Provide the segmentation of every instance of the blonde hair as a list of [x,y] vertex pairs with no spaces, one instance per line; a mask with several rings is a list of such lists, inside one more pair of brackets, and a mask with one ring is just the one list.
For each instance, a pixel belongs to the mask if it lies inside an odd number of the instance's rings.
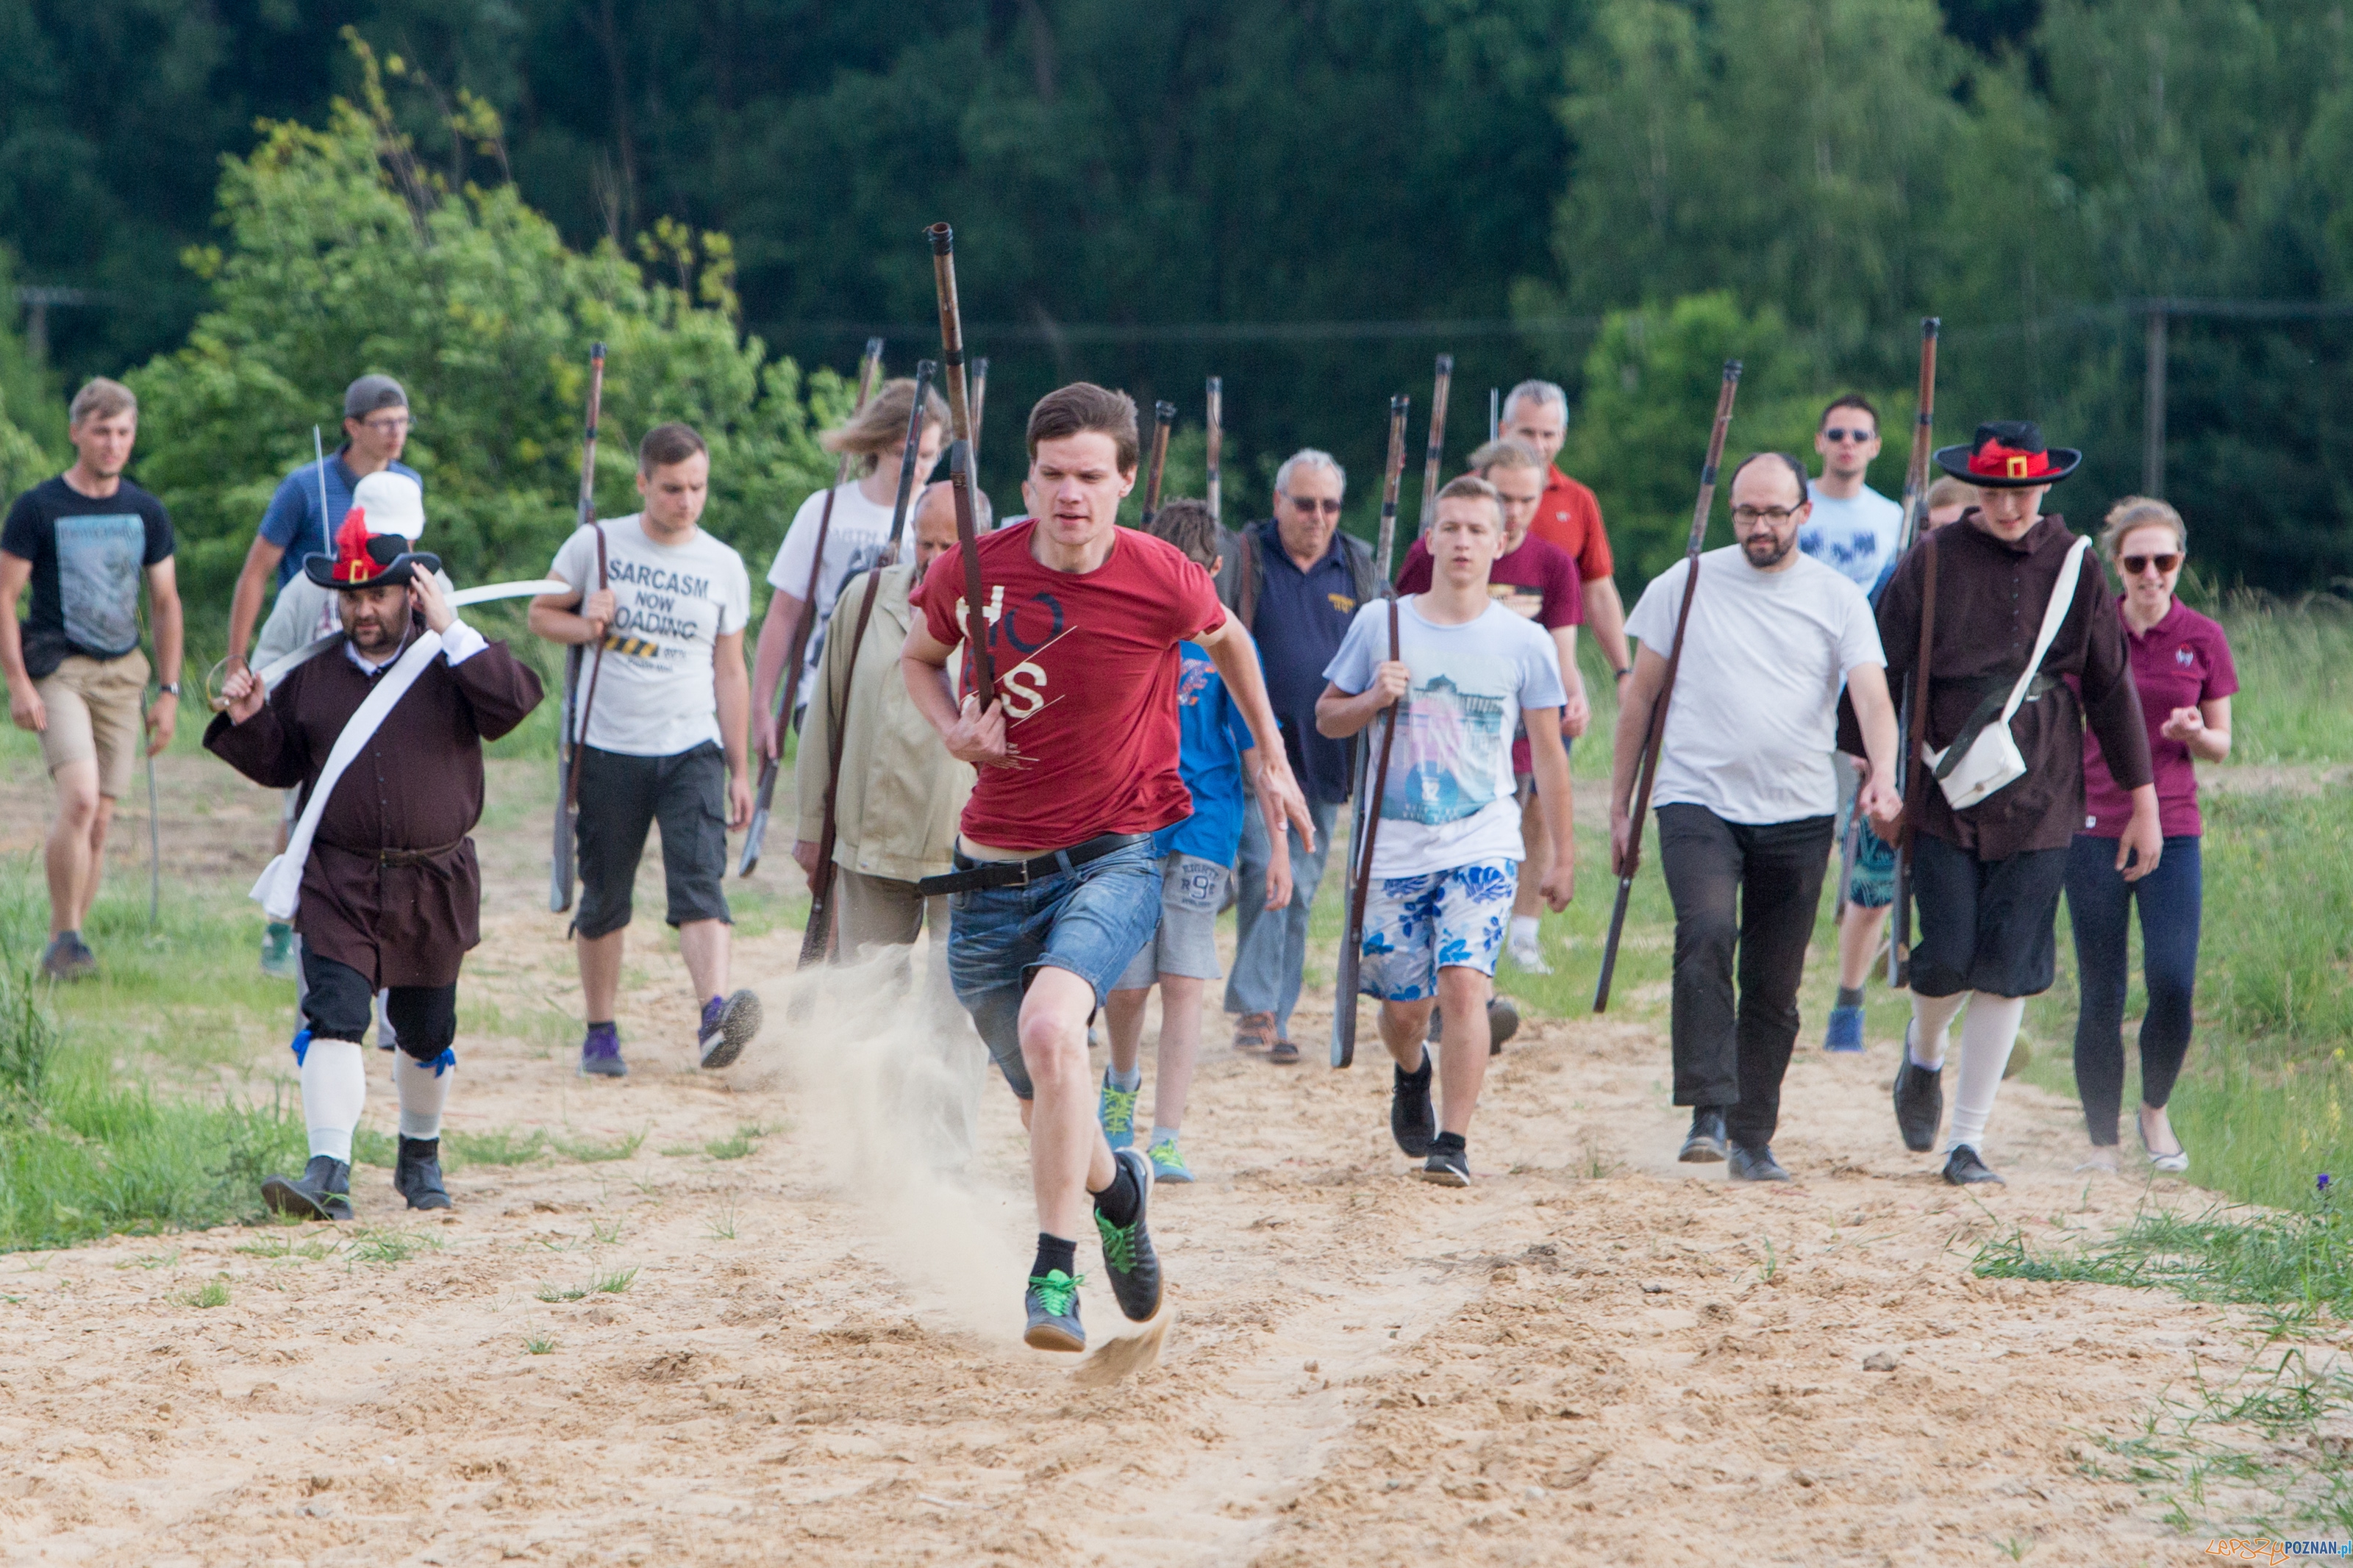
[[[871,472],[877,457],[902,450],[913,406],[915,383],[913,378],[902,377],[885,381],[861,409],[851,416],[846,422],[818,437],[824,449],[836,454],[854,454],[868,459],[860,472]],[[926,387],[924,423],[928,426],[945,426],[950,418],[948,405],[936,387]]]
[[69,412],[70,426],[79,426],[89,420],[110,418],[127,412],[135,416],[138,405],[136,396],[127,385],[111,379],[98,376],[85,384],[72,399]]
[[1957,502],[1965,506],[1975,505],[1979,498],[1976,487],[1954,476],[1948,474],[1938,476],[1927,490],[1924,510],[1932,511],[1941,507]]
[[2186,527],[2177,510],[2162,500],[2130,495],[2115,503],[2105,516],[2099,541],[2102,552],[2113,558],[2117,554],[2126,535],[2142,528],[2161,526],[2169,528],[2174,534],[2177,551],[2186,553]]
[[1500,492],[1487,480],[1474,474],[1463,474],[1450,481],[1439,490],[1434,500],[1440,501],[1451,499],[1472,499],[1485,500],[1493,510],[1498,531],[1502,531],[1504,503]]
[[1542,470],[1546,466],[1544,460],[1525,444],[1508,437],[1499,437],[1481,445],[1468,458],[1467,466],[1470,472],[1482,478],[1492,469],[1499,468]]

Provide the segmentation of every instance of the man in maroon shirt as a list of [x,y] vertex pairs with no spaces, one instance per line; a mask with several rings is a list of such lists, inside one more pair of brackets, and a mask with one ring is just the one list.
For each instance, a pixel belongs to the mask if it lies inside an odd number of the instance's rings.
[[[1111,1151],[1098,1123],[1085,1036],[1091,1016],[1159,921],[1162,879],[1149,836],[1187,816],[1192,805],[1178,773],[1177,644],[1189,639],[1208,652],[1264,758],[1258,786],[1267,820],[1291,823],[1312,847],[1314,826],[1286,758],[1253,647],[1220,606],[1208,574],[1167,542],[1114,525],[1118,504],[1134,486],[1138,452],[1134,404],[1126,395],[1082,382],[1041,398],[1028,422],[1027,519],[977,541],[985,622],[999,696],[991,705],[952,689],[945,664],[965,635],[964,548],[941,555],[924,576],[901,662],[910,693],[954,755],[978,767],[976,786],[962,815],[955,872],[918,884],[925,894],[951,893],[950,979],[1019,1101],[1029,1132],[1040,1236],[1025,1302],[1030,1346],[1073,1352],[1085,1348],[1076,1297],[1075,1242],[1091,1198],[1110,1283],[1124,1316],[1142,1322],[1158,1311],[1162,1278],[1145,1222],[1151,1171],[1140,1150]],[[962,676],[969,687],[977,661],[967,656]]]
[[[2094,562],[2076,574],[2071,604],[2009,729],[2027,772],[1971,805],[1956,810],[1924,769],[1906,788],[1919,933],[1910,959],[1915,1013],[1893,1097],[1905,1146],[1924,1153],[1933,1146],[1943,1110],[1941,1071],[1949,1026],[1968,1005],[1945,1180],[1957,1185],[1999,1181],[1978,1149],[2028,997],[2048,989],[2055,974],[2055,914],[2073,836],[2084,816],[2084,729],[2087,721],[2132,805],[2115,862],[2129,879],[2156,868],[2162,846],[2148,743],[2116,605]],[[1938,450],[1937,463],[1978,489],[1980,503],[1903,557],[1876,609],[1892,691],[1913,692],[1920,660],[1927,569],[1937,570],[1926,706],[1905,743],[1942,753],[1999,710],[2029,662],[2048,605],[2076,542],[2059,515],[2041,513],[2042,497],[2081,462],[2080,451],[2049,448],[2031,422],[1981,424],[1971,445]],[[1851,703],[1841,702],[1840,750],[1862,755],[1861,732]]]

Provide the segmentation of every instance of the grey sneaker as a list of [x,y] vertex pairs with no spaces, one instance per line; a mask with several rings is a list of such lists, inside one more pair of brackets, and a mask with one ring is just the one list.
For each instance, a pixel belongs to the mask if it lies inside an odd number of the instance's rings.
[[1056,1268],[1042,1276],[1030,1276],[1025,1294],[1026,1328],[1024,1341],[1030,1348],[1068,1352],[1083,1352],[1086,1342],[1084,1330],[1080,1321],[1078,1289],[1082,1280]]
[[579,1068],[581,1076],[627,1077],[628,1068],[619,1050],[617,1026],[610,1023],[590,1026],[583,1042]]
[[53,938],[45,951],[40,968],[43,974],[52,979],[64,980],[79,979],[94,972],[97,966],[94,953],[82,940],[78,931],[65,931]]
[[698,1039],[700,1067],[715,1071],[733,1064],[762,1026],[765,1013],[759,997],[750,989],[739,989],[723,999],[713,997],[702,1010]]

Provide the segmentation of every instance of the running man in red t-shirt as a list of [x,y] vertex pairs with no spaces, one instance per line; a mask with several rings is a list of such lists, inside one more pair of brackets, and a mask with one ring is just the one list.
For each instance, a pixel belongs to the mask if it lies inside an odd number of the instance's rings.
[[963,549],[941,555],[925,575],[901,662],[912,696],[955,756],[979,768],[950,875],[923,882],[924,893],[952,893],[948,965],[955,988],[1018,1098],[1029,1131],[1040,1236],[1027,1294],[1028,1344],[1076,1352],[1086,1344],[1077,1304],[1076,1244],[1090,1194],[1113,1294],[1131,1321],[1153,1318],[1161,1301],[1160,1268],[1145,1222],[1152,1171],[1138,1150],[1111,1151],[1098,1124],[1085,1034],[1091,1016],[1157,924],[1163,892],[1150,836],[1192,810],[1179,774],[1178,643],[1190,640],[1208,651],[1263,756],[1259,802],[1271,824],[1291,823],[1312,846],[1314,825],[1285,757],[1253,646],[1219,605],[1209,575],[1167,542],[1114,525],[1119,502],[1134,486],[1139,448],[1134,405],[1128,395],[1081,382],[1050,394],[1031,410],[1023,496],[1031,516],[976,542],[998,702],[982,708],[965,660],[960,698],[945,669],[965,633]]

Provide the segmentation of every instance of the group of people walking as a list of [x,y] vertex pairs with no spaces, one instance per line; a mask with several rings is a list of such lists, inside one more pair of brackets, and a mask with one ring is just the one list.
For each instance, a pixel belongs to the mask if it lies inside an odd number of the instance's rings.
[[[1894,1117],[1907,1148],[1944,1146],[1946,1180],[1992,1182],[1985,1131],[2027,998],[2053,983],[2057,901],[2067,895],[2084,990],[2075,1055],[2093,1165],[2116,1168],[2128,920],[2138,905],[2148,968],[2138,1131],[2161,1168],[2187,1166],[2164,1110],[2189,1042],[2200,901],[2195,763],[2227,756],[2234,677],[2221,629],[2175,600],[2187,532],[2161,500],[2119,502],[2098,542],[2123,597],[2043,499],[2081,460],[2016,422],[1941,451],[1922,539],[1899,556],[1902,510],[1864,483],[1880,438],[1869,400],[1841,397],[1819,423],[1820,477],[1792,454],[1757,453],[1731,471],[1732,546],[1663,573],[1624,611],[1597,500],[1556,465],[1569,411],[1559,386],[1523,383],[1388,583],[1340,522],[1348,479],[1329,453],[1300,450],[1277,469],[1271,518],[1229,532],[1201,502],[1170,501],[1135,530],[1116,526],[1140,458],[1129,396],[1080,382],[1030,409],[1021,515],[959,539],[957,496],[929,478],[947,445],[948,406],[913,380],[887,381],[828,441],[849,476],[795,516],[766,577],[775,591],[747,661],[751,578],[740,553],[702,528],[712,456],[691,427],[659,425],[637,447],[638,512],[575,529],[540,581],[459,592],[424,549],[424,479],[400,462],[411,411],[397,382],[368,374],[346,392],[343,443],[285,478],[263,519],[232,600],[225,679],[205,744],[250,779],[286,792],[276,858],[254,891],[269,916],[262,965],[299,982],[298,1062],[311,1161],[262,1194],[283,1214],[345,1218],[369,1026],[394,1058],[401,1132],[395,1186],[414,1208],[448,1206],[437,1142],[456,1071],[456,982],[479,932],[482,750],[543,700],[531,666],[464,623],[465,602],[529,592],[532,632],[589,654],[588,700],[566,705],[577,788],[582,1074],[626,1077],[617,996],[638,859],[660,825],[667,916],[692,984],[697,1067],[730,1066],[763,1027],[760,997],[732,984],[726,837],[753,816],[752,770],[797,729],[796,860],[818,880],[840,956],[886,964],[937,1068],[913,1122],[934,1164],[967,1159],[990,1061],[1027,1129],[1040,1234],[1024,1299],[1031,1345],[1080,1350],[1078,1237],[1091,1218],[1122,1313],[1149,1320],[1162,1293],[1146,1215],[1154,1187],[1194,1179],[1180,1138],[1215,981],[1239,1050],[1291,1065],[1309,925],[1344,805],[1361,785],[1378,802],[1358,970],[1392,1059],[1391,1132],[1429,1182],[1470,1184],[1469,1138],[1488,1062],[1517,1025],[1496,969],[1549,970],[1541,919],[1576,891],[1570,750],[1593,719],[1575,641],[1588,627],[1617,690],[1609,826],[1619,864],[1634,849],[1633,782],[1657,708],[1667,703],[1652,801],[1675,924],[1671,1035],[1675,1102],[1693,1113],[1681,1154],[1750,1181],[1789,1178],[1772,1150],[1805,957],[1836,845],[1841,913],[1827,1050],[1861,1050],[1863,995],[1903,853],[1920,911]],[[71,979],[100,962],[82,935],[113,804],[174,730],[182,638],[169,515],[126,478],[138,412],[128,388],[95,380],[73,400],[74,467],[16,500],[0,538],[0,655],[16,724],[38,731],[58,794],[46,973]],[[1142,1113],[1145,997],[1157,986],[1162,1016],[1149,1113]],[[1386,772],[1367,784],[1358,741],[1384,717]],[[137,616],[143,584],[160,681],[150,702]],[[1222,973],[1215,925],[1236,909],[1231,973]],[[1947,1129],[1941,1067],[1960,1058]],[[900,496],[913,545],[894,558]]]

